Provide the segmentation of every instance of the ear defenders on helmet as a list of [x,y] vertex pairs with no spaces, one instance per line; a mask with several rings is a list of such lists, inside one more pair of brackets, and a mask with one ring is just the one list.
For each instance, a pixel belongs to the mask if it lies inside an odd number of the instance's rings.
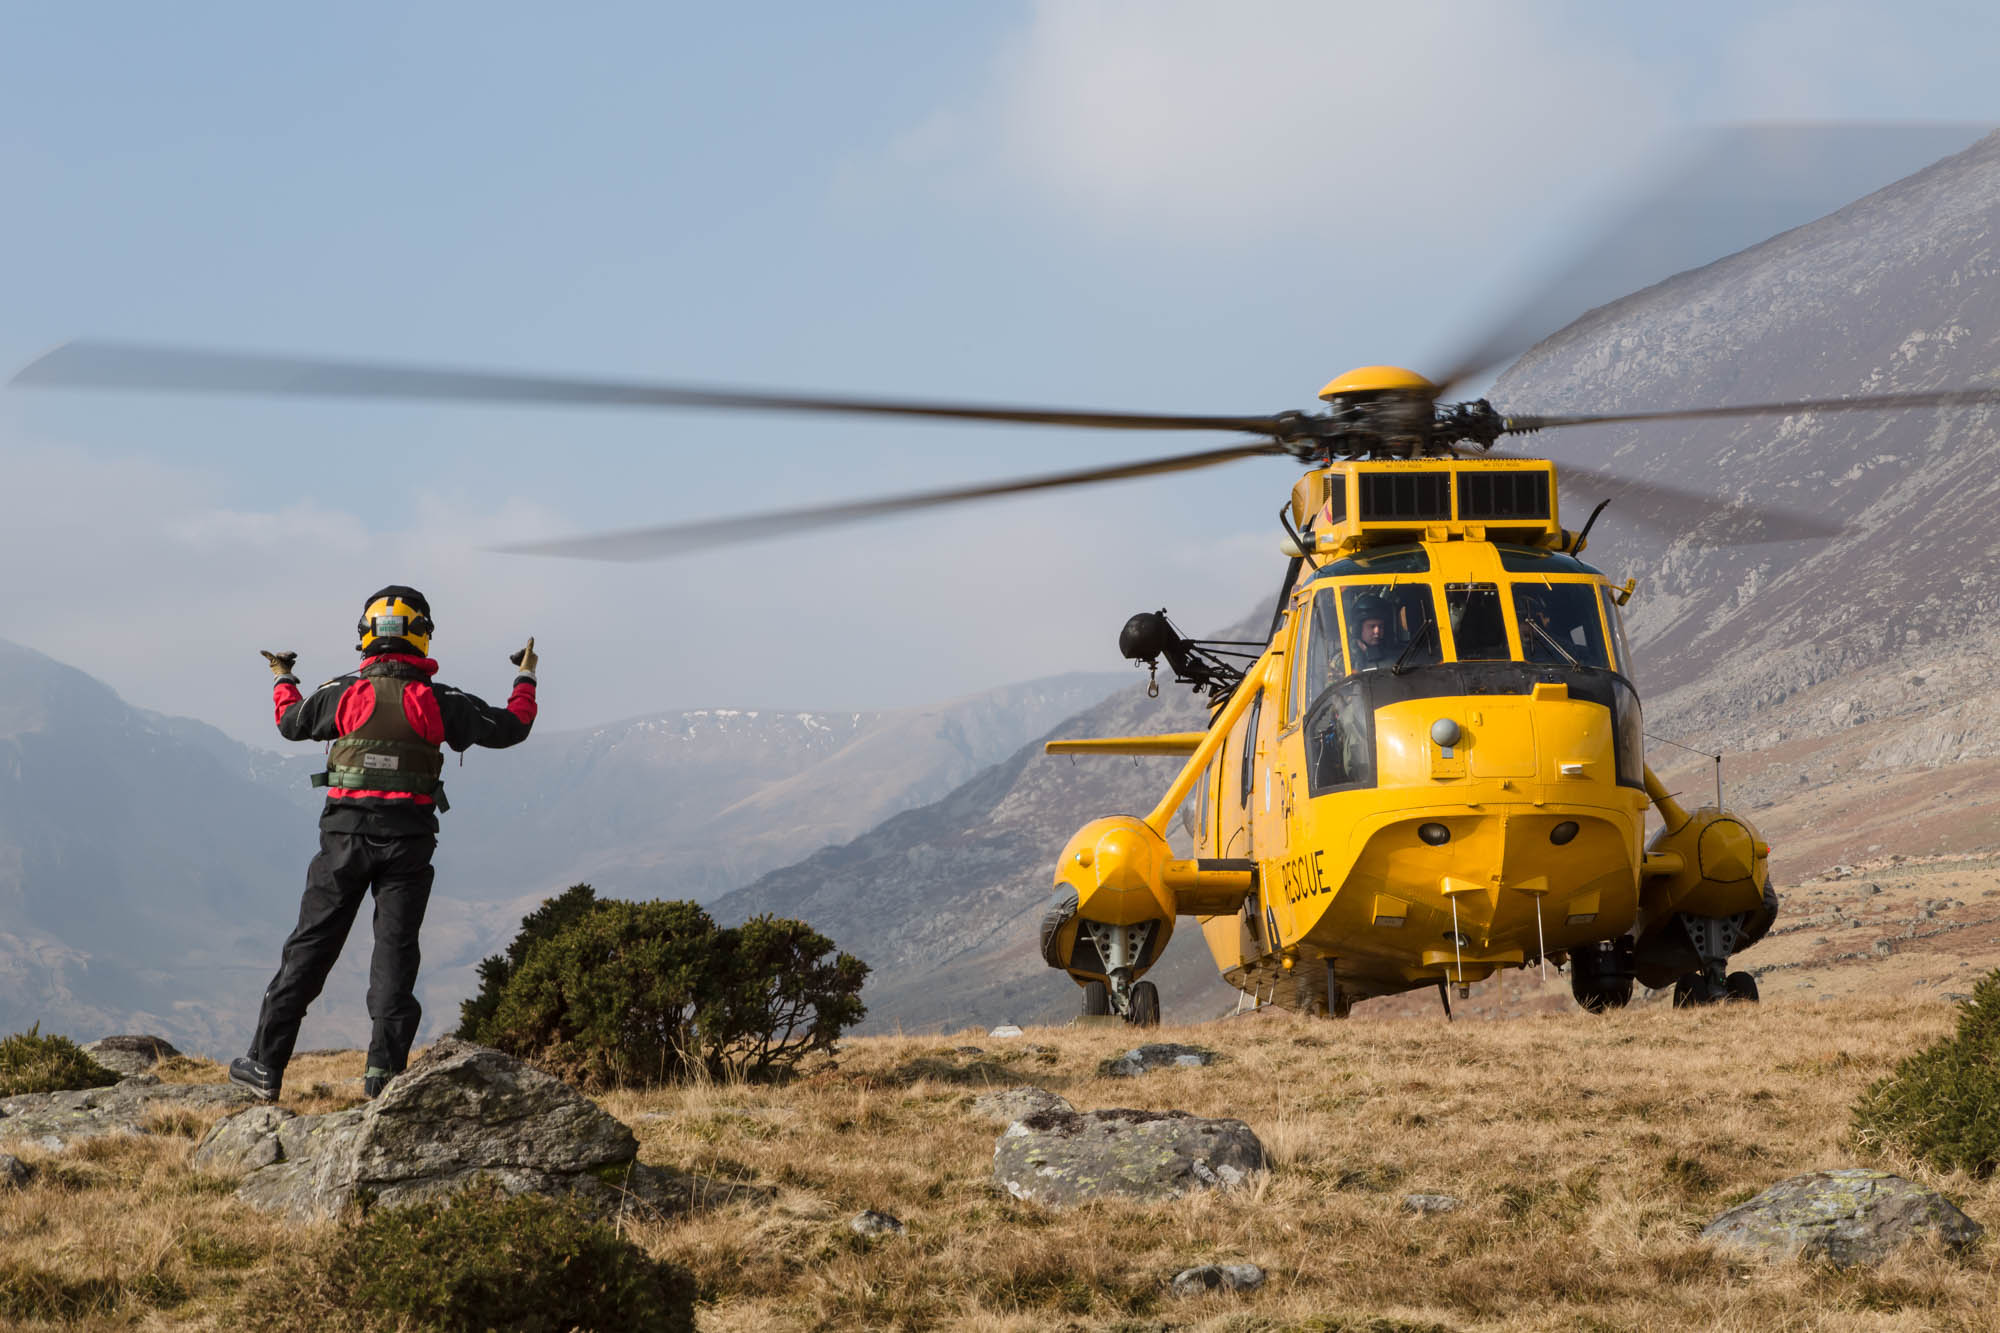
[[382,597],[370,602],[357,625],[361,651],[366,652],[376,639],[398,639],[408,643],[417,653],[428,653],[429,641],[435,627],[430,615],[398,597]]

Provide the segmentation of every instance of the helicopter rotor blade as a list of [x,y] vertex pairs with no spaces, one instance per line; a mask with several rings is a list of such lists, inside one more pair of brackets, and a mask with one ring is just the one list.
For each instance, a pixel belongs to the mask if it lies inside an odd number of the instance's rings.
[[1691,135],[1670,144],[1653,169],[1575,243],[1564,248],[1569,258],[1526,289],[1461,346],[1443,375],[1431,376],[1443,395],[1482,372],[1499,368],[1589,312],[1675,275],[1715,261],[1829,213],[1970,145],[1992,125],[1887,121],[1883,123],[1773,123],[1723,127]]
[[[1834,519],[1728,499],[1663,482],[1644,481],[1611,471],[1560,461],[1556,464],[1559,486],[1565,491],[1614,501],[1614,516],[1661,532],[1692,534],[1704,546],[1742,546],[1778,542],[1827,539],[1848,531],[1847,526]],[[1727,519],[1732,526],[1726,536],[1713,537],[1698,528],[1717,519]],[[1522,456],[1497,451],[1472,457],[1517,458]]]
[[1802,414],[1818,412],[1903,410],[1910,409],[1971,406],[2000,403],[2000,387],[1922,391],[1829,399],[1796,400],[1787,402],[1600,414],[1522,415],[1506,414],[1505,434],[1520,434],[1572,426]]
[[203,350],[111,341],[79,340],[56,348],[18,372],[11,383],[24,387],[64,387],[456,402],[632,407],[670,407],[945,419],[1127,430],[1221,430],[1269,435],[1279,432],[1280,419],[1271,415],[1224,416],[1023,407],[855,397],[497,372]]
[[502,553],[630,562],[665,558],[715,546],[771,539],[893,515],[1008,495],[1140,478],[1204,468],[1251,457],[1284,454],[1282,448],[1266,440],[1214,449],[1086,469],[907,494],[537,542],[519,543],[490,549]]

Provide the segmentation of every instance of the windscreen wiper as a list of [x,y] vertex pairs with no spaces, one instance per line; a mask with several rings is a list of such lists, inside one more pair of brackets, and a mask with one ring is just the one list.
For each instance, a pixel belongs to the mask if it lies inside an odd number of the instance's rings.
[[1427,636],[1434,632],[1436,624],[1435,620],[1427,616],[1425,622],[1417,631],[1391,668],[1392,675],[1402,675],[1406,669],[1406,664],[1411,655]]
[[1567,664],[1574,668],[1580,668],[1580,664],[1540,623],[1528,618],[1522,622],[1551,648],[1558,653]]

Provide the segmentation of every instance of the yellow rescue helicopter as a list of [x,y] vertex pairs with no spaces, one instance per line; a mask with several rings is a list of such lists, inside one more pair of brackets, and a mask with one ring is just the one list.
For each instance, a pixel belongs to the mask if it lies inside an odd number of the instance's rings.
[[[1764,840],[1742,815],[1711,805],[1687,811],[1650,770],[1621,612],[1635,585],[1615,585],[1582,558],[1601,503],[1576,532],[1562,526],[1554,464],[1490,452],[1503,437],[1576,426],[1984,404],[2000,401],[2000,389],[1978,388],[1645,412],[1547,415],[1501,412],[1485,400],[1441,402],[1451,389],[1537,340],[1517,318],[1434,381],[1397,367],[1365,366],[1325,385],[1321,411],[1216,416],[966,404],[511,374],[86,341],[64,345],[18,373],[15,385],[781,412],[1150,431],[1228,432],[1230,441],[1207,449],[1034,477],[498,548],[521,554],[636,561],[981,499],[1206,468],[1252,457],[1289,457],[1305,466],[1285,509],[1288,565],[1269,635],[1250,645],[1188,640],[1159,612],[1132,617],[1120,639],[1124,654],[1209,694],[1211,718],[1202,732],[1053,742],[1052,752],[1184,756],[1179,774],[1147,815],[1115,814],[1087,823],[1060,852],[1041,940],[1045,959],[1082,987],[1084,1012],[1158,1022],[1158,991],[1146,978],[1182,917],[1195,918],[1225,979],[1267,1003],[1344,1017],[1355,1000],[1435,985],[1444,1001],[1499,969],[1568,962],[1575,999],[1590,1011],[1626,1005],[1635,985],[1674,986],[1677,1004],[1756,998],[1755,980],[1727,963],[1768,930],[1776,914]],[[1652,515],[1728,513],[1737,541],[1825,537],[1836,526],[1565,464],[1566,481],[1637,498]],[[1175,856],[1168,833],[1180,817],[1194,854]]]

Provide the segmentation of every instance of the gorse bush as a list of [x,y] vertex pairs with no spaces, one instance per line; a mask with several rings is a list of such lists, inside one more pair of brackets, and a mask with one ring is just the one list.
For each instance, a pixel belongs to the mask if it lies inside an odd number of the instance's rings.
[[1871,1086],[1856,1105],[1853,1123],[1862,1142],[1899,1145],[1942,1170],[1962,1169],[1978,1177],[1989,1177],[2000,1164],[2000,969],[1981,979],[1961,1009],[1956,1033],[1903,1060],[1892,1074]]
[[24,1033],[17,1033],[0,1040],[0,1096],[108,1086],[119,1082],[119,1075],[101,1066],[71,1040],[61,1035],[40,1036],[38,1023]]
[[478,1034],[486,1029],[499,1005],[500,998],[512,976],[535,947],[596,908],[598,901],[591,885],[579,883],[558,896],[544,901],[543,905],[523,919],[521,929],[504,954],[487,957],[476,968],[481,987],[476,996],[461,1003],[461,1023],[456,1035],[467,1040],[484,1040]]
[[323,1243],[287,1260],[253,1287],[246,1316],[253,1327],[271,1330],[319,1328],[420,1329],[435,1333],[564,1333],[575,1328],[597,1333],[693,1333],[694,1279],[684,1270],[653,1258],[606,1226],[585,1216],[570,1201],[533,1195],[507,1196],[491,1186],[474,1188],[443,1201],[372,1210],[360,1223],[344,1225]]
[[868,968],[802,922],[764,917],[725,930],[693,902],[627,902],[598,899],[588,885],[577,885],[528,916],[508,951],[480,964],[481,992],[463,1004],[459,1036],[544,1063],[593,1088],[654,1084],[693,1073],[766,1077],[787,1071],[812,1052],[825,1050],[865,1012],[858,996]]

